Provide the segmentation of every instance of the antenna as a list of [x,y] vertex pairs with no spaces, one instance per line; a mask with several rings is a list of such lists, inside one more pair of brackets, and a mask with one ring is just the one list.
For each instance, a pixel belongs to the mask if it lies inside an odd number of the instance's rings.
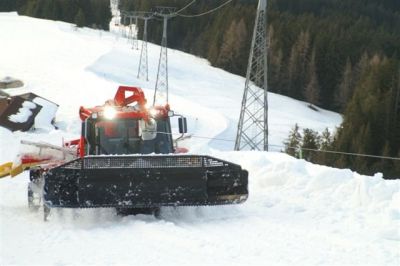
[[235,144],[235,150],[251,150],[268,151],[268,110],[267,91],[268,91],[267,82],[267,0],[259,0],[257,11],[249,60],[246,77],[245,87],[243,96],[240,116]]
[[155,15],[163,18],[163,32],[161,44],[160,55],[158,67],[157,78],[155,88],[154,96],[153,105],[158,104],[168,104],[168,64],[167,41],[167,31],[168,19],[173,18],[171,17],[177,16],[175,12],[176,8],[172,7],[156,7]]

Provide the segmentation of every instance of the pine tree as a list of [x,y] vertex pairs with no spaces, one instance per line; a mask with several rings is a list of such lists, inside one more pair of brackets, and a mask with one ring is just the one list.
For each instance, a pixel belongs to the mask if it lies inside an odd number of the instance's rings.
[[360,80],[362,76],[367,70],[369,66],[370,59],[368,53],[366,52],[364,52],[356,65],[353,72],[353,83],[354,85],[358,83]]
[[299,127],[297,123],[296,123],[294,127],[290,132],[288,138],[284,143],[285,147],[285,153],[286,153],[297,158],[299,158],[301,153],[300,147],[301,145],[301,141],[302,137],[299,131]]
[[[400,160],[395,160],[393,163],[394,167],[393,168],[393,174],[392,174],[389,176],[393,179],[399,179],[400,175]],[[399,151],[396,155],[397,158],[400,158],[400,149]]]
[[297,41],[293,44],[290,55],[288,68],[289,82],[289,96],[297,98],[301,98],[302,92],[305,86],[306,74],[306,68],[308,60],[307,59],[309,53],[310,41],[310,35],[308,31],[302,31],[299,35]]
[[[372,138],[371,126],[368,121],[367,124],[362,130],[361,129],[354,140],[357,140],[358,145],[353,145],[353,149],[355,153],[362,154],[375,154],[370,152],[373,139]],[[373,160],[367,157],[359,156],[355,156],[350,158],[351,162],[351,168],[352,168],[360,173],[370,175],[375,173],[372,170]]]
[[[394,167],[394,162],[396,161],[392,160],[383,158],[382,159],[378,161],[375,163],[373,168],[374,172],[382,172],[382,169],[384,173],[385,171],[385,178],[388,178],[392,176]],[[381,153],[383,157],[384,156],[387,157],[391,157],[389,142],[386,142]]]
[[85,16],[82,10],[83,9],[79,9],[79,10],[75,17],[74,21],[77,26],[77,27],[81,27],[85,26],[86,20],[85,21]]
[[[400,130],[396,130],[390,118],[393,114],[393,109],[389,107],[392,99],[394,82],[397,78],[397,73],[400,62],[383,56],[374,55],[367,64],[365,64],[363,72],[355,88],[354,95],[351,99],[344,113],[344,119],[341,127],[337,133],[333,145],[336,150],[362,154],[382,155],[384,153],[393,156],[399,149],[398,145],[392,136],[400,135]],[[361,173],[368,174],[374,174],[377,170],[385,174],[392,173],[388,166],[379,159],[359,156],[343,158],[343,156],[336,160],[335,165],[341,167],[348,167]]]
[[324,151],[331,149],[332,141],[333,143],[333,138],[331,133],[328,128],[324,128],[326,129],[322,132],[320,140],[320,147],[318,147],[322,150],[326,150]]
[[314,48],[312,54],[311,59],[309,65],[308,83],[304,90],[304,96],[307,102],[311,104],[310,108],[313,105],[317,105],[321,102],[319,102],[320,94],[320,90],[318,81],[316,65],[315,58],[315,50]]
[[344,111],[344,109],[346,105],[350,98],[351,98],[354,87],[353,76],[352,66],[349,58],[347,58],[346,64],[342,75],[342,79],[336,92],[335,97],[336,106],[337,106],[339,110]]
[[[324,128],[326,129],[321,133],[321,135],[319,138],[319,150],[324,151],[333,151],[333,137],[331,133],[328,128]],[[326,152],[321,152],[315,162],[319,164],[330,165],[333,163],[335,158],[336,158],[334,154]]]
[[16,5],[16,1],[14,0],[3,0],[1,1],[0,2],[0,10],[4,12],[16,11],[17,6]]
[[303,135],[301,148],[303,152],[304,159],[311,162],[315,162],[318,157],[318,152],[315,150],[318,150],[320,145],[320,139],[317,132],[311,129],[307,128],[303,130]]
[[393,117],[392,123],[393,125],[391,129],[390,129],[392,134],[391,135],[393,139],[393,144],[392,142],[393,147],[397,147],[397,148],[400,153],[400,66],[399,69],[397,77],[397,85],[393,90],[392,99],[393,97],[393,113],[392,117]]
[[222,65],[226,64],[232,60],[234,56],[235,53],[234,48],[236,40],[235,32],[236,34],[237,23],[236,21],[232,21],[227,31],[225,32],[222,45],[221,47],[219,56],[217,60],[217,64],[221,64]]
[[233,72],[237,71],[237,63],[236,61],[242,50],[244,46],[245,41],[247,37],[247,32],[244,20],[242,18],[239,22],[233,21],[227,31],[224,35],[223,42],[221,47],[219,56],[217,60],[217,64],[222,66],[227,67]]
[[63,20],[68,22],[75,23],[75,21],[74,20],[78,11],[77,6],[75,1],[65,0],[58,0],[59,4],[60,3],[61,8],[61,13],[60,20]]
[[270,25],[268,32],[268,61],[269,65],[268,70],[268,78],[269,88],[271,88],[271,91],[281,93],[285,92],[281,89],[284,87],[282,82],[284,79],[282,74],[284,69],[283,54],[282,48],[279,47],[278,41],[275,35],[275,31],[273,25]]

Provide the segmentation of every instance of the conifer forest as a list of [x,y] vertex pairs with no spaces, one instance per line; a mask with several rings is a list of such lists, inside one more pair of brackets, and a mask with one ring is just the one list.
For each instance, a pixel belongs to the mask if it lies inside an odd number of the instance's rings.
[[[308,129],[299,129],[303,125],[293,125],[293,130],[287,140],[285,150],[290,154],[316,163],[355,170],[363,174],[383,173],[385,178],[400,178],[400,161],[375,157],[350,156],[345,154],[321,153],[301,149],[306,148],[400,158],[400,0],[269,0],[268,7],[268,90],[273,92],[308,102],[311,108],[319,107],[341,113],[343,117],[343,124],[333,132],[327,130],[321,134]],[[168,47],[181,50],[207,59],[212,65],[245,77],[253,32],[254,18],[258,0],[234,0],[219,11],[203,17],[176,17],[169,22]],[[1,0],[0,11],[17,11],[19,14],[74,23],[79,27],[83,26],[107,30],[111,16],[109,0]],[[128,11],[150,11],[156,6],[170,6],[180,8],[191,2],[180,0],[120,0],[120,9]],[[199,0],[185,10],[184,14],[198,14],[220,5],[227,0]],[[154,43],[160,43],[162,32],[162,23],[153,20],[149,24],[148,40]]]

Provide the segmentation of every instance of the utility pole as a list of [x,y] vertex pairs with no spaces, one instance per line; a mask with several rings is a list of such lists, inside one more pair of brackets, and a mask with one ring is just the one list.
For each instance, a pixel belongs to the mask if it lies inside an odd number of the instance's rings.
[[252,43],[247,70],[245,86],[243,97],[234,150],[249,150],[268,151],[268,107],[267,94],[268,90],[267,85],[267,0],[259,0],[256,16],[253,35]]
[[137,78],[142,79],[146,78],[145,79],[146,81],[150,80],[148,78],[148,63],[147,42],[147,31],[148,21],[153,18],[153,13],[147,12],[142,12],[139,14],[139,18],[144,20],[144,25],[143,34],[142,45],[139,63],[138,73]]
[[167,28],[168,20],[176,15],[174,7],[156,7],[155,15],[163,18],[163,33],[162,37],[160,55],[158,67],[157,77],[154,94],[153,105],[158,104],[165,105],[163,104],[168,104],[168,64],[167,41]]

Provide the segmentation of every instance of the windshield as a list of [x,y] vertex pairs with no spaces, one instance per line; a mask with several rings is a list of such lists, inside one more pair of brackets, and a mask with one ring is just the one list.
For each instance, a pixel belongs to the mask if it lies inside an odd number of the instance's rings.
[[141,153],[146,154],[155,153],[159,153],[164,154],[173,153],[173,149],[172,142],[173,144],[172,136],[171,134],[167,134],[171,132],[171,130],[169,120],[170,119],[166,120],[160,119],[161,120],[157,120],[157,134],[156,139],[143,141],[143,144],[141,149]]
[[95,124],[96,146],[96,154],[125,154],[140,153],[140,147],[141,143],[139,135],[138,120],[130,119],[122,119],[120,120],[114,120],[100,121]]
[[87,120],[88,124],[84,127],[83,131],[87,139],[86,148],[87,154],[95,155],[130,154],[142,154],[159,153],[164,154],[173,153],[173,142],[171,134],[167,134],[171,132],[169,119],[162,119],[156,120],[157,124],[157,133],[155,139],[145,140],[139,135],[141,131],[139,130],[140,124],[140,119],[130,119],[100,120]]

